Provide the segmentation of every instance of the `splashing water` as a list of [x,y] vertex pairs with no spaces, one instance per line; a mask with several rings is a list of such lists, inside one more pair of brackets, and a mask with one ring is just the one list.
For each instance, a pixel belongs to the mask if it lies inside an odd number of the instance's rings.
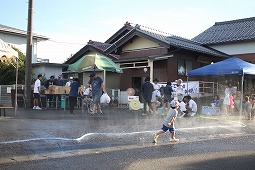
[[[0,142],[0,145],[5,144],[20,143],[34,141],[48,140],[52,140],[71,141],[75,141],[79,142],[86,139],[90,137],[101,135],[114,136],[121,136],[146,134],[155,134],[158,130],[156,131],[149,131],[131,132],[112,133],[88,133],[78,138],[63,138],[59,137],[41,138],[36,138],[20,140],[16,140],[3,142]],[[245,127],[246,125],[243,123],[235,121],[233,121],[231,122],[235,124],[234,125],[220,126],[221,125],[213,126],[205,126],[199,127],[183,128],[179,128],[175,130],[177,131],[188,130],[205,129],[220,128],[237,127],[237,128],[241,127]],[[139,138],[140,143],[142,142],[144,145],[145,140],[142,136],[141,138]]]

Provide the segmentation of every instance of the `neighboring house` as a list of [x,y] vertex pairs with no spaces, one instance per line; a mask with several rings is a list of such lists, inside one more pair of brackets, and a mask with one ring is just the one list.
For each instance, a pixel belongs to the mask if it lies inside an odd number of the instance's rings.
[[[251,63],[255,64],[255,17],[250,17],[252,18],[247,18],[241,19],[222,22],[217,22],[212,26],[203,32],[192,39],[192,40],[203,44],[211,48],[225,53],[231,56],[239,58]],[[255,76],[246,76],[244,83],[244,89],[249,95],[254,93],[255,89]]]
[[[63,64],[61,64],[49,63],[49,59],[43,59],[37,58],[37,46],[38,42],[42,41],[46,41],[50,39],[46,37],[41,35],[33,34],[32,59],[32,66],[34,74],[34,78],[36,79],[38,74],[41,74],[48,78],[52,75],[56,75],[62,74],[62,68],[67,66]],[[26,54],[27,34],[27,32],[22,30],[3,25],[0,24],[0,39],[1,39],[10,45],[15,47],[21,51],[25,56]]]
[[[18,29],[3,25],[0,24],[0,39],[12,46],[16,47],[17,48],[25,55],[26,55],[27,34],[27,32],[19,29]],[[49,38],[46,37],[41,35],[33,34],[33,38],[32,55],[32,63],[36,63],[37,61],[37,43],[41,41],[45,41],[49,39]]]
[[247,18],[241,19],[222,22],[217,22],[212,26],[203,32],[192,39],[194,41],[200,42],[204,45],[209,46],[209,47],[225,53],[229,55],[234,56],[255,64],[255,17],[251,17],[253,18]]
[[[213,49],[204,46],[200,43],[173,35],[163,35],[159,32],[155,32],[139,25],[131,26],[131,24],[127,22],[124,26],[113,35],[104,43],[91,43],[91,41],[64,64],[70,64],[76,61],[87,53],[100,53],[114,60],[114,62],[119,64],[123,70],[123,74],[120,75],[119,82],[120,82],[119,87],[122,91],[130,87],[132,87],[139,91],[146,75],[152,78],[157,78],[161,81],[174,81],[179,78],[186,79],[186,75],[187,71],[203,66],[212,62],[217,62],[230,56]],[[99,44],[104,45],[104,48],[98,48]]]
[[53,75],[56,79],[58,76],[58,75],[62,75],[62,71],[63,67],[68,67],[68,64],[64,64],[50,63],[36,63],[32,64],[32,65],[34,73],[34,77],[36,78],[38,74],[42,74],[46,79],[50,79],[48,78]]

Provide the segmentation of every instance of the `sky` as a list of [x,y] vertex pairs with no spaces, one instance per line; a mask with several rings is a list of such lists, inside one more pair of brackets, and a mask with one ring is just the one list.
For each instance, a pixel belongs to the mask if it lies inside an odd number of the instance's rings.
[[[33,21],[32,29],[34,33],[48,37],[50,41],[39,42],[37,52],[39,58],[49,59],[50,63],[62,63],[86,45],[89,40],[104,42],[120,29],[127,21],[131,23],[137,24],[189,39],[193,38],[215,24],[215,22],[220,22],[245,18],[255,17],[255,0],[215,0],[211,1],[205,0],[118,0],[33,0]],[[0,0],[0,12],[1,10],[0,24],[27,31],[28,6],[28,0]]]

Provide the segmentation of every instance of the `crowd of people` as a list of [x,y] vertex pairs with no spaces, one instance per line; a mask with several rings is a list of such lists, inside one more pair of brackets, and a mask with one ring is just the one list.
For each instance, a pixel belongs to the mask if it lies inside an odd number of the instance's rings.
[[158,103],[162,103],[162,114],[167,114],[171,108],[171,102],[174,100],[179,102],[180,103],[180,107],[178,109],[179,114],[186,117],[190,116],[194,116],[197,112],[197,105],[195,101],[189,95],[185,96],[183,91],[182,84],[182,80],[180,79],[176,81],[177,85],[177,88],[175,92],[173,91],[172,84],[171,82],[167,82],[165,87],[161,87],[158,83],[160,82],[159,81],[156,77],[151,84],[150,79],[150,77],[146,77],[141,89],[143,99],[144,107],[142,115],[155,114],[159,114],[158,105]]
[[[92,116],[93,115],[97,113],[101,114],[103,113],[101,108],[100,101],[102,94],[106,93],[106,90],[102,79],[93,72],[89,76],[90,78],[86,86],[82,89],[80,88],[81,86],[80,82],[78,78],[70,77],[68,82],[64,83],[64,82],[61,75],[60,74],[56,80],[54,76],[50,76],[50,78],[49,79],[45,81],[44,86],[48,90],[51,85],[62,86],[66,86],[70,87],[70,91],[68,95],[70,112],[72,115],[77,102],[77,97],[80,96],[84,96],[88,97],[89,95],[92,99],[93,103],[93,108],[91,112]],[[40,96],[41,92],[41,84],[42,76],[43,75],[39,74],[34,84],[33,98],[34,97],[33,103],[34,103],[33,109],[37,109],[38,110],[42,109],[39,105]],[[48,103],[50,108],[60,108],[61,106],[61,94],[47,94]]]

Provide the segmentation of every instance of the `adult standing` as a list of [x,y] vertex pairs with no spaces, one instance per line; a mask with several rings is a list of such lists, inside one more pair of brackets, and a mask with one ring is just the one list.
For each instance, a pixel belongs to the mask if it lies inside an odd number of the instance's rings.
[[158,84],[159,80],[156,78],[154,79],[152,85],[153,83],[154,90],[152,94],[152,99],[151,99],[153,110],[155,111],[157,110],[157,106],[158,102],[157,104],[158,100],[161,98],[160,89],[160,85]]
[[40,95],[40,88],[41,84],[42,76],[43,75],[39,74],[37,80],[35,81],[33,93],[34,100],[33,101],[34,104],[33,109],[35,109],[40,110],[41,109],[38,104],[39,103]]
[[103,113],[101,109],[100,103],[100,99],[102,95],[102,92],[106,93],[106,90],[102,80],[101,77],[97,76],[95,72],[94,72],[89,75],[90,79],[88,82],[88,85],[91,86],[92,90],[92,99],[94,104],[93,108],[93,112],[90,114],[94,115],[96,112],[96,110],[100,112],[98,113],[101,114]]
[[76,106],[77,102],[77,98],[79,94],[79,90],[80,84],[78,78],[74,78],[72,84],[71,82],[70,86],[69,101],[70,113],[73,114],[74,108]]
[[[62,80],[62,75],[59,75],[57,79],[54,79],[54,85],[59,86],[64,86],[65,85],[63,79]],[[55,96],[54,94],[54,99],[56,102],[56,108],[60,108],[61,102],[61,94],[56,94]]]
[[165,114],[165,109],[167,104],[168,111],[167,109],[167,113],[170,109],[170,103],[172,100],[172,96],[173,90],[171,86],[171,82],[167,82],[166,86],[163,88],[164,101],[163,102],[163,114]]
[[70,77],[68,82],[66,82],[65,86],[67,87],[71,87],[70,86],[73,81],[73,77]]
[[179,80],[176,80],[177,86],[176,93],[176,97],[177,97],[179,102],[181,102],[183,99],[183,95],[184,93],[182,85],[183,87],[183,81],[181,79],[177,79]]
[[147,111],[146,110],[148,104],[150,111],[150,112],[154,110],[153,109],[151,102],[152,98],[152,94],[154,90],[154,88],[152,84],[151,82],[150,84],[150,77],[146,77],[145,80],[145,81],[142,86],[141,93],[142,91],[142,95],[144,102],[144,113],[141,115],[147,115]]
[[231,111],[234,106],[233,96],[232,85],[231,83],[228,83],[225,89],[225,96],[223,102],[225,109],[225,115],[231,115]]
[[[50,77],[45,83],[44,86],[48,91],[49,87],[49,86],[54,84],[54,76],[53,75],[51,76]],[[49,103],[48,102],[49,106],[49,107],[53,107],[53,94],[46,94],[47,98]]]

